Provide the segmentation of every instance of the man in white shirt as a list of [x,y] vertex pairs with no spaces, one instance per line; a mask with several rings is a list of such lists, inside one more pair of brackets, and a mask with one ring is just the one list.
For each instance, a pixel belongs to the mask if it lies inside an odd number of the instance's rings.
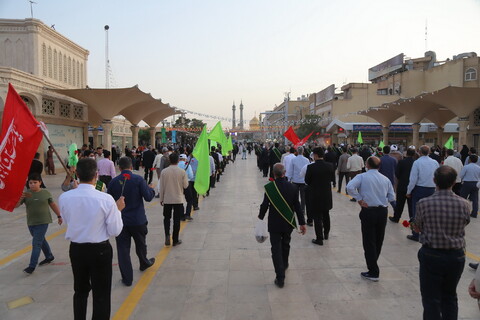
[[[357,154],[357,149],[355,148],[351,148],[350,151],[352,152],[352,156],[348,158],[347,163],[347,169],[349,172],[350,178],[352,181],[354,177],[359,174],[362,173],[362,169],[364,168],[364,162],[362,157]],[[353,198],[349,200],[356,203],[356,200],[357,199]]]
[[[307,158],[303,156],[304,151],[304,147],[298,147],[297,152],[297,156],[290,161],[287,170],[288,175],[287,177],[289,181],[293,183],[296,187],[297,191],[300,195],[300,203],[304,213],[306,208],[305,195],[305,183],[304,176],[301,175],[301,172],[304,167],[310,163],[310,162]],[[313,218],[307,216],[307,225],[313,226]]]
[[[286,170],[287,170],[288,166],[289,167],[291,160],[295,158],[295,151],[294,147],[290,147],[289,152],[282,155],[282,163],[284,166]],[[287,175],[287,171],[286,172],[286,177]]]
[[124,197],[120,197],[116,203],[111,195],[99,191],[95,189],[97,177],[97,165],[94,159],[85,158],[78,161],[76,172],[80,182],[77,188],[64,193],[59,198],[59,207],[62,216],[67,225],[65,238],[71,241],[69,251],[74,279],[74,319],[86,319],[88,297],[91,289],[93,293],[93,319],[110,319],[111,305],[112,261],[113,255],[112,248],[109,242],[110,237],[119,235],[123,227],[121,211],[125,206]]
[[463,166],[462,161],[458,158],[454,156],[454,152],[452,149],[448,149],[447,152],[447,157],[444,161],[444,165],[446,165],[452,167],[457,173],[457,177],[455,185],[452,188],[452,190],[455,194],[460,195],[461,183],[461,179],[460,174],[463,168]]

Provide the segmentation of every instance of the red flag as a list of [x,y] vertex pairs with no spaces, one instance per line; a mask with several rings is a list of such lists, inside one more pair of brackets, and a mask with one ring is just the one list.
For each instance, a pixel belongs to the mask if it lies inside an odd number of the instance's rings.
[[294,131],[291,125],[283,135],[285,137],[295,145],[296,145],[300,140]]
[[42,139],[42,133],[39,127],[39,123],[34,117],[22,99],[17,93],[10,83],[4,109],[0,139],[0,208],[10,212],[12,212],[22,193],[31,164],[35,154]]
[[300,146],[304,145],[313,133],[313,130],[311,133],[302,139],[296,144],[295,143],[295,147],[296,149],[299,145]]

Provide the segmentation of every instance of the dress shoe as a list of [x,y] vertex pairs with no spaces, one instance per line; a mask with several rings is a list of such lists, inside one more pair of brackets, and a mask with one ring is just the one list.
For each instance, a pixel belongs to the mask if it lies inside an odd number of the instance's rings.
[[398,220],[397,219],[393,217],[389,217],[389,220],[392,222],[397,223],[400,221]]
[[349,200],[352,202],[356,202],[356,199],[352,198]]
[[173,242],[173,246],[176,246],[181,244],[182,242],[182,240],[177,240],[179,241]]
[[40,266],[46,265],[51,263],[54,259],[54,257],[52,257],[48,259],[45,259],[38,264]]
[[159,198],[159,194],[158,193],[155,197],[155,198]]
[[153,266],[153,265],[155,262],[155,258],[150,258],[149,260],[150,264],[145,266],[140,266],[140,271],[144,271],[152,266]]
[[132,282],[127,282],[127,281],[123,279],[121,280],[122,284],[123,284],[128,287],[130,287],[132,284]]
[[199,207],[195,207],[194,206],[193,210],[197,211],[201,209]]
[[361,277],[368,280],[375,282],[378,282],[379,281],[379,277],[377,276],[373,276],[368,272],[361,272]]
[[477,269],[479,265],[479,263],[469,263],[469,265],[472,269],[477,270]]
[[407,239],[418,242],[419,240],[418,236],[412,235],[407,235],[407,237],[406,235]]
[[189,221],[193,221],[193,218],[191,216],[187,216],[186,215],[185,220]]
[[471,214],[470,213],[470,217],[475,218],[477,218],[477,215]]
[[170,241],[170,236],[167,236],[165,240],[165,246],[170,246],[171,242]]
[[341,191],[339,190],[337,190],[337,193],[341,193]]
[[186,217],[184,216],[179,220],[184,221],[186,220]]
[[328,234],[324,234],[324,239],[322,240],[328,240],[329,235]]
[[274,283],[278,288],[283,288],[284,286],[284,281],[282,281],[280,280],[276,279],[275,278]]
[[23,272],[29,275],[30,275],[34,272],[35,268],[31,267],[28,267],[24,269]]
[[311,227],[313,226],[313,222],[307,222],[307,225]]
[[312,238],[312,243],[322,246],[323,246],[323,240],[313,239]]

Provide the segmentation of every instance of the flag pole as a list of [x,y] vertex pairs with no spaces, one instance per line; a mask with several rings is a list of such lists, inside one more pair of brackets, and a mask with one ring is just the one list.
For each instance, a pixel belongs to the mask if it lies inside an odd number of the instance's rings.
[[55,154],[65,170],[66,174],[72,178],[72,176],[70,172],[67,168],[64,162],[61,158],[57,151],[54,147],[51,141],[48,137],[46,133],[42,127],[40,127],[41,131],[42,131],[43,135],[49,144],[52,148]]

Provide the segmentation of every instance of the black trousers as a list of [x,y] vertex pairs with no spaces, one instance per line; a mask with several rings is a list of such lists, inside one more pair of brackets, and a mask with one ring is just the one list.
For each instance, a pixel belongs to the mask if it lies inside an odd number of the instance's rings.
[[268,164],[264,164],[263,166],[262,164],[263,177],[267,177],[268,176],[268,172],[269,168]]
[[99,180],[103,182],[104,183],[106,188],[108,188],[108,186],[110,182],[112,179],[112,177],[107,175],[101,175],[100,177],[99,175]]
[[383,243],[386,225],[387,221],[388,209],[387,207],[371,207],[367,208],[361,208],[360,214],[362,237],[365,258],[368,270],[371,276],[378,277],[380,272],[377,262],[380,254]]
[[328,238],[328,237],[330,230],[330,219],[329,210],[320,210],[314,213],[313,215],[313,219],[316,237],[317,240],[323,240],[324,238]]
[[93,310],[92,319],[99,320],[110,320],[111,304],[112,265],[113,250],[108,240],[101,243],[77,243],[71,242],[69,252],[74,279],[74,294],[73,298],[74,320],[86,320],[88,298],[90,290],[92,290],[93,300]]
[[131,284],[133,280],[133,271],[130,254],[131,244],[131,239],[134,238],[136,254],[139,260],[140,268],[150,266],[150,262],[147,256],[146,236],[148,233],[148,229],[146,224],[143,225],[129,226],[124,225],[121,233],[116,238],[118,261],[119,267],[123,281],[127,285]]
[[420,289],[422,297],[422,303],[424,308],[423,319],[427,320],[446,319],[457,319],[458,315],[458,306],[456,289],[464,268],[465,260],[465,253],[463,249],[442,250],[430,248],[423,246],[418,253],[418,257],[420,265],[419,275],[420,281]]
[[186,216],[190,217],[191,215],[193,200],[192,192],[193,186],[193,181],[189,181],[189,186],[185,189],[184,190],[184,194],[186,201],[187,205],[186,203],[185,216]]
[[216,176],[215,174],[214,174],[210,176],[210,188],[215,188]]
[[198,194],[194,187],[194,181],[189,181],[189,185],[191,189],[192,197],[192,202],[193,208],[197,208],[198,206]]
[[153,176],[153,172],[151,167],[145,167],[145,171],[144,178],[147,182],[147,184],[151,184],[152,182]]
[[[350,177],[349,172],[340,172],[339,170],[338,176],[339,174],[338,181],[338,191],[341,191],[342,183],[344,177],[345,177],[345,187],[350,180]],[[347,194],[346,187],[345,188],[345,191]]]
[[[305,191],[306,185],[303,183],[294,183],[292,184],[296,187],[297,193],[300,197],[300,205],[304,213],[305,213],[306,209],[306,204],[305,199],[306,199],[305,195]],[[313,221],[312,218],[307,216],[308,223]]]
[[406,201],[408,210],[409,218],[412,219],[412,209],[411,211],[412,205],[412,200],[411,198],[407,198],[406,195],[407,190],[397,190],[396,197],[396,206],[394,212],[394,219],[398,221],[399,221],[402,215],[404,209],[405,203]]
[[183,204],[164,204],[164,209],[163,213],[164,217],[164,224],[165,236],[166,238],[170,236],[170,223],[172,216],[172,209],[173,211],[173,226],[172,239],[173,243],[178,242],[179,237],[180,223],[181,219],[184,215],[184,209]]
[[305,195],[305,207],[307,218],[307,223],[310,223],[314,221],[314,215],[313,211],[316,209],[312,206],[311,193],[311,189],[306,184],[304,189]]
[[288,232],[270,232],[270,238],[272,258],[275,271],[276,277],[279,281],[283,281],[285,278],[285,270],[288,266],[289,262],[288,261],[290,248],[291,234],[292,231]]

